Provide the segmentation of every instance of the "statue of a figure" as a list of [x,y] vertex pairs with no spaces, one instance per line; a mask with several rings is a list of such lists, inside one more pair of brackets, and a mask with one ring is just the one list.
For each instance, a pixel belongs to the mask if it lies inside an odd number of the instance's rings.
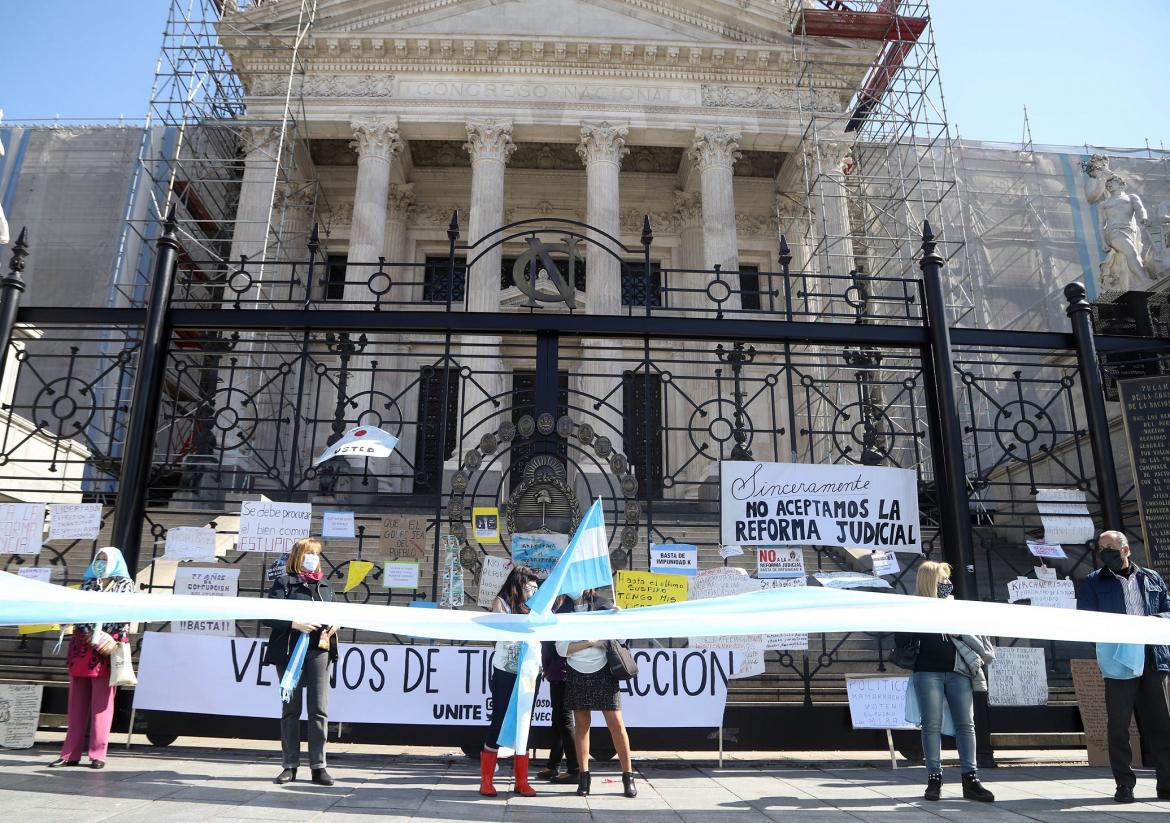
[[1127,291],[1133,288],[1139,288],[1144,279],[1154,279],[1152,272],[1143,265],[1143,246],[1139,225],[1149,226],[1148,216],[1140,197],[1127,193],[1125,180],[1111,171],[1107,157],[1094,154],[1085,166],[1085,171],[1090,179],[1085,186],[1089,203],[1098,204],[1102,225],[1102,232],[1107,254],[1100,266],[1100,289]]
[[[0,204],[0,246],[8,245],[10,238],[8,224],[4,214],[2,204]],[[0,141],[0,158],[4,157],[5,153],[3,143],[4,142]],[[3,116],[3,110],[0,110],[0,122],[2,122]]]

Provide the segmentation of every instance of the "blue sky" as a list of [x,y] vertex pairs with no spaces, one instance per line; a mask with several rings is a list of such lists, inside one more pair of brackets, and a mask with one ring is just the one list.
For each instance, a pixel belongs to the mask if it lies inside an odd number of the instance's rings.
[[[1121,147],[1170,146],[1170,61],[1165,57],[1170,39],[1170,0],[934,0],[932,7],[949,121],[967,138],[1018,141],[1022,135],[1023,107],[1027,107],[1036,143],[1079,145],[1084,143]],[[168,0],[4,0],[0,5],[0,108],[5,109],[5,122],[61,118],[108,121],[121,115],[137,119],[145,117]],[[95,42],[112,44],[94,49]]]

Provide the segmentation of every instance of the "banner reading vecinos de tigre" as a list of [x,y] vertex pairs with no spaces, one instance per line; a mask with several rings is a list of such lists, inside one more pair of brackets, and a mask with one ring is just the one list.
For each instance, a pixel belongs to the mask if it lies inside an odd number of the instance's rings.
[[831,545],[921,553],[916,472],[898,468],[738,461],[721,462],[721,538],[724,545],[769,545],[778,544]]

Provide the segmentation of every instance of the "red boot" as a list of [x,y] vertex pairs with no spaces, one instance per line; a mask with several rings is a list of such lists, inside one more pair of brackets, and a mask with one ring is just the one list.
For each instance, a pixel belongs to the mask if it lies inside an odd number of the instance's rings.
[[513,757],[514,766],[515,786],[514,791],[518,794],[528,797],[536,796],[537,792],[530,786],[528,781],[529,757],[527,754],[522,755],[518,754]]
[[492,751],[485,749],[480,752],[481,782],[479,789],[479,793],[484,796],[493,797],[498,794],[493,784],[493,779],[498,755],[497,751]]

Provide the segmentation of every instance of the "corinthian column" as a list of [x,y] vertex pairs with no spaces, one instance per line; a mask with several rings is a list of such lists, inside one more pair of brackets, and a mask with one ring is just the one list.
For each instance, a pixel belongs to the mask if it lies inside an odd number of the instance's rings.
[[696,129],[694,141],[690,150],[690,156],[700,171],[704,232],[704,267],[711,270],[718,264],[723,271],[738,272],[738,247],[735,212],[733,166],[741,155],[738,149],[740,132],[717,127]]
[[279,162],[277,151],[279,140],[279,129],[272,127],[248,127],[243,130],[242,140],[245,157],[233,237],[230,254],[232,263],[237,264],[242,254],[248,256],[249,260],[259,261],[267,243],[270,208],[273,201],[275,181]]
[[[810,195],[812,210],[812,240],[821,275],[846,278],[856,265],[848,209],[848,195],[845,183],[845,170],[852,162],[850,144],[844,141],[825,141],[806,149],[806,161],[812,183]],[[846,279],[829,281],[828,294],[841,294],[849,284]]]
[[357,118],[352,121],[354,140],[350,145],[358,152],[357,178],[353,204],[353,213],[349,246],[344,299],[350,301],[370,302],[374,298],[365,282],[375,269],[367,264],[376,264],[384,252],[387,216],[387,205],[391,164],[402,147],[395,118]]

